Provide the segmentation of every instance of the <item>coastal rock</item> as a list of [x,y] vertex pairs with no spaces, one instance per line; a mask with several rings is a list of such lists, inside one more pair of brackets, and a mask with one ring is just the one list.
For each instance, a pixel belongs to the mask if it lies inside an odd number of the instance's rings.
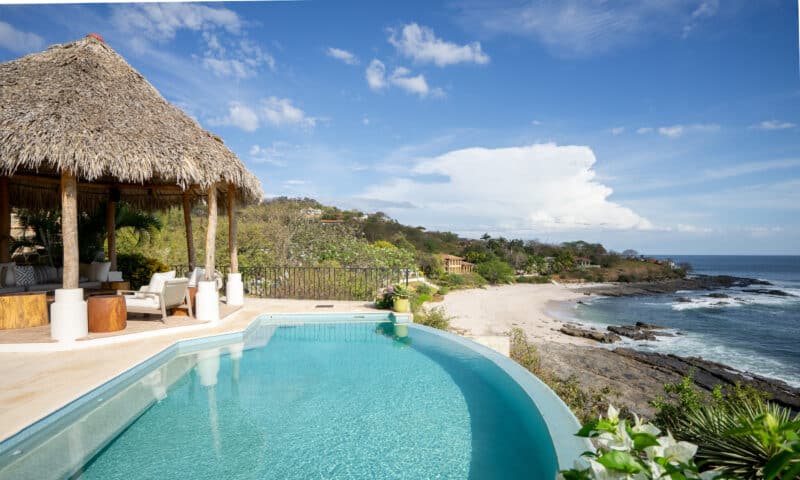
[[746,289],[742,292],[768,295],[786,297],[792,297],[796,296],[782,290],[772,289]]
[[564,334],[576,337],[585,338],[600,342],[601,343],[612,343],[620,341],[620,337],[612,333],[602,332],[595,330],[586,329],[570,324],[563,325],[559,331]]
[[678,297],[676,300],[677,302],[682,303],[691,303],[692,301],[690,298],[686,297]]
[[636,340],[644,340],[653,341],[657,339],[651,332],[634,325],[624,325],[622,326],[608,326],[607,330],[618,335],[624,336]]
[[712,294],[708,294],[707,297],[714,298],[730,298],[730,296],[726,294],[722,293],[710,293]]
[[791,386],[780,380],[764,377],[747,372],[742,372],[722,364],[695,357],[681,357],[673,355],[639,351],[628,348],[617,348],[612,351],[621,356],[643,363],[663,372],[677,374],[683,377],[693,372],[693,377],[696,384],[707,391],[711,391],[718,385],[726,386],[738,383],[749,386],[768,393],[774,402],[796,410],[800,410],[800,389]]
[[643,329],[651,330],[662,329],[667,328],[665,327],[660,325],[652,324],[645,323],[645,322],[638,321],[635,323],[635,327]]
[[[581,290],[582,292],[611,297],[667,294],[679,291],[702,290],[717,290],[727,288],[772,285],[762,280],[724,275],[713,276],[707,275],[695,275],[681,279],[675,279],[647,282],[622,283],[588,287]],[[691,300],[685,297],[679,297],[677,302],[690,302]],[[766,289],[754,289],[755,293],[771,291]]]

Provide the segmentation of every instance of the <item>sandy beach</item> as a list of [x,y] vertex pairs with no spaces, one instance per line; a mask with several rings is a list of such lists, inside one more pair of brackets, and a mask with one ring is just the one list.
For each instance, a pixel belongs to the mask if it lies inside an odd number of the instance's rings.
[[557,331],[564,324],[547,312],[556,307],[556,302],[576,301],[584,295],[564,285],[546,284],[515,284],[504,286],[494,286],[478,289],[454,291],[448,294],[440,305],[454,318],[451,322],[452,328],[473,335],[504,335],[514,328],[520,328],[525,331],[530,341],[537,343],[552,343],[582,345],[593,345],[591,340],[568,336]]

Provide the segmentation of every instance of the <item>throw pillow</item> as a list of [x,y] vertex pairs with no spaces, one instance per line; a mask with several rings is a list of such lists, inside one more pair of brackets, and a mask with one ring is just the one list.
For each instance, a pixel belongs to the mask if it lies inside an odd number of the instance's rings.
[[15,269],[16,285],[21,286],[31,286],[36,284],[35,275],[33,266],[16,266]]
[[79,266],[79,277],[90,278],[91,276],[90,274],[91,268],[90,264],[84,263],[80,263]]
[[0,286],[4,288],[7,287],[12,287],[16,285],[15,268],[15,262],[10,262],[8,263],[0,264]]
[[50,266],[45,266],[46,276],[46,283],[56,283],[61,282],[61,278],[56,267]]
[[103,282],[107,281],[108,277],[108,273],[110,270],[110,262],[92,262],[90,266],[89,277],[90,281],[96,282],[98,281]]
[[44,284],[48,282],[46,266],[41,265],[37,265],[33,267],[34,271],[34,276],[36,284]]

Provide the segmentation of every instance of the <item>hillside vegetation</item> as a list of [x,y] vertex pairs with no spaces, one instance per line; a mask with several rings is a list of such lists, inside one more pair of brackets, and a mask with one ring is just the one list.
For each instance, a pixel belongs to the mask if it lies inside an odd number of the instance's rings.
[[[239,257],[241,266],[329,266],[407,268],[420,270],[446,288],[459,288],[489,283],[546,282],[552,278],[569,281],[647,281],[685,276],[686,269],[651,259],[633,258],[636,252],[626,251],[626,255],[607,250],[601,245],[582,241],[568,242],[556,245],[530,240],[496,238],[486,235],[479,239],[465,239],[452,232],[427,231],[424,227],[403,225],[380,212],[370,214],[325,206],[312,199],[276,198],[242,209],[239,215]],[[135,231],[120,230],[117,248],[124,254],[141,254],[169,265],[185,264],[187,260],[182,210],[174,209],[157,215],[162,228],[151,232],[145,242]],[[461,275],[447,274],[444,270],[440,254],[458,255],[475,265],[472,273]],[[206,225],[206,212],[202,206],[193,211],[194,242],[198,257],[202,259]],[[217,240],[217,264],[227,265],[227,217],[220,217]]]

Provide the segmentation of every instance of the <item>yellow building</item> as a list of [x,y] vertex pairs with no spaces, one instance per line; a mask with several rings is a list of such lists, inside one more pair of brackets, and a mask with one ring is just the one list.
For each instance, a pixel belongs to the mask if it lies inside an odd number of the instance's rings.
[[462,257],[446,254],[441,256],[444,269],[446,273],[460,274],[472,272],[475,264],[465,261]]

